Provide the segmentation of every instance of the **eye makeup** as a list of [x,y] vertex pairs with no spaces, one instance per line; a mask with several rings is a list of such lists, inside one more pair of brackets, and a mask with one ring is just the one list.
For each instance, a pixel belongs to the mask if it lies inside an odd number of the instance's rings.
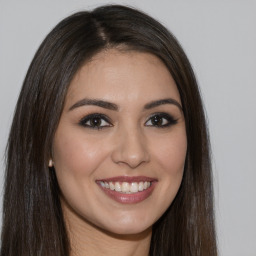
[[[81,126],[92,129],[101,129],[113,126],[112,121],[111,123],[109,116],[108,118],[105,114],[99,113],[94,113],[87,115],[80,120],[79,123]],[[176,119],[170,114],[163,112],[156,112],[158,113],[153,113],[147,120],[144,125],[147,127],[162,128],[167,128],[171,126],[176,124],[178,120]]]
[[94,129],[98,129],[98,130],[106,127],[110,127],[113,126],[110,120],[106,115],[99,113],[93,113],[84,117],[79,121],[79,125],[83,126],[84,127]]
[[145,126],[152,126],[158,128],[166,128],[176,124],[178,120],[173,117],[172,115],[162,112],[160,112],[152,114],[150,118],[149,118],[145,124]]

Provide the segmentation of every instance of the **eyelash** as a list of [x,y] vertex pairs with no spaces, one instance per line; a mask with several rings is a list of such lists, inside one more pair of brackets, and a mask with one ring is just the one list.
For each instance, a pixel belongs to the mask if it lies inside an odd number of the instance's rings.
[[[105,115],[98,113],[94,113],[87,116],[86,116],[80,120],[79,124],[82,126],[87,127],[93,129],[98,129],[98,130],[106,127],[110,127],[114,125],[110,122],[110,120]],[[102,120],[108,124],[103,126],[99,126],[98,126],[92,123],[93,120],[97,120],[101,122],[99,124],[101,125],[102,121]]]
[[[172,115],[165,113],[155,113],[152,115],[151,116],[146,123],[147,124],[150,120],[152,124],[152,122],[155,117],[155,120],[153,121],[157,121],[166,122],[163,124],[153,124],[148,126],[153,126],[157,128],[166,128],[171,126],[177,123],[178,120],[173,117]],[[159,118],[158,121],[156,118]],[[162,120],[165,119],[165,121]]]
[[[113,126],[109,118],[102,114],[98,113],[93,113],[81,119],[79,123],[81,126],[86,127],[92,129],[97,129],[99,130],[104,128]],[[174,119],[170,114],[164,113],[155,113],[146,121],[145,126],[152,126],[158,128],[166,128],[171,126],[177,123],[177,119]],[[156,122],[160,122],[160,124],[154,124],[152,123],[156,121]],[[102,125],[102,120],[108,124],[106,124]],[[151,121],[151,125],[146,124]],[[100,122],[98,124],[100,125],[97,125],[97,122]],[[96,121],[94,124],[93,120]]]

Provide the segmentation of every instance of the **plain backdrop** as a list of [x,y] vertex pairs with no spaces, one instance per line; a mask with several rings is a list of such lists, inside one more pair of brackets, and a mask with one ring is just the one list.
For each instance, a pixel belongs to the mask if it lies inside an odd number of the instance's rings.
[[256,28],[256,1],[242,0],[173,0],[159,1],[153,0],[115,1],[111,2],[102,0],[45,0],[41,1],[29,0],[0,0],[0,147],[0,153],[1,157],[0,168],[1,175],[0,186],[3,187],[4,162],[3,157],[13,113],[19,92],[28,67],[38,46],[49,31],[63,18],[77,11],[85,9],[91,9],[103,3],[114,3],[130,5],[137,7],[148,13],[168,27],[178,39],[184,48],[194,68],[201,90],[207,113],[212,144],[216,217],[220,256],[256,256],[256,169],[255,165],[256,153]]

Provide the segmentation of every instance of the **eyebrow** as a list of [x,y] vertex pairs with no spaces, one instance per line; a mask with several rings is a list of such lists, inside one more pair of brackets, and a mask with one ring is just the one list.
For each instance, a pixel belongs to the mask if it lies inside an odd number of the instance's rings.
[[116,104],[108,102],[102,100],[94,99],[88,99],[84,98],[73,105],[69,108],[69,111],[82,106],[88,105],[92,105],[101,107],[107,109],[116,111],[118,110],[118,106]]
[[[119,110],[119,106],[113,103],[102,100],[96,99],[91,99],[83,98],[85,99],[80,100],[70,107],[69,110],[70,111],[76,108],[88,105],[92,105],[101,107],[107,109],[117,111]],[[171,98],[166,98],[168,99],[162,99],[154,101],[147,103],[144,107],[145,110],[151,109],[157,107],[161,105],[168,104],[172,104],[176,106],[182,111],[183,111],[181,104],[177,101]]]
[[162,99],[148,103],[144,106],[144,109],[150,109],[161,105],[168,104],[172,104],[176,106],[183,112],[183,109],[180,103],[174,99],[170,98],[166,98],[168,99]]

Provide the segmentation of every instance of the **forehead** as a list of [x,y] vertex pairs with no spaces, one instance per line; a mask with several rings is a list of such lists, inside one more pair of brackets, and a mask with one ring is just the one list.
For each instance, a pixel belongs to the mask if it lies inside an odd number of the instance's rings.
[[147,101],[154,100],[157,98],[162,98],[171,97],[180,102],[180,96],[176,85],[170,73],[164,63],[157,57],[151,54],[134,51],[122,51],[115,49],[109,49],[101,52],[96,55],[89,61],[82,66],[75,75],[70,85],[66,100],[68,102],[78,100],[84,97],[100,98],[105,100],[112,101],[116,103],[140,101]]

